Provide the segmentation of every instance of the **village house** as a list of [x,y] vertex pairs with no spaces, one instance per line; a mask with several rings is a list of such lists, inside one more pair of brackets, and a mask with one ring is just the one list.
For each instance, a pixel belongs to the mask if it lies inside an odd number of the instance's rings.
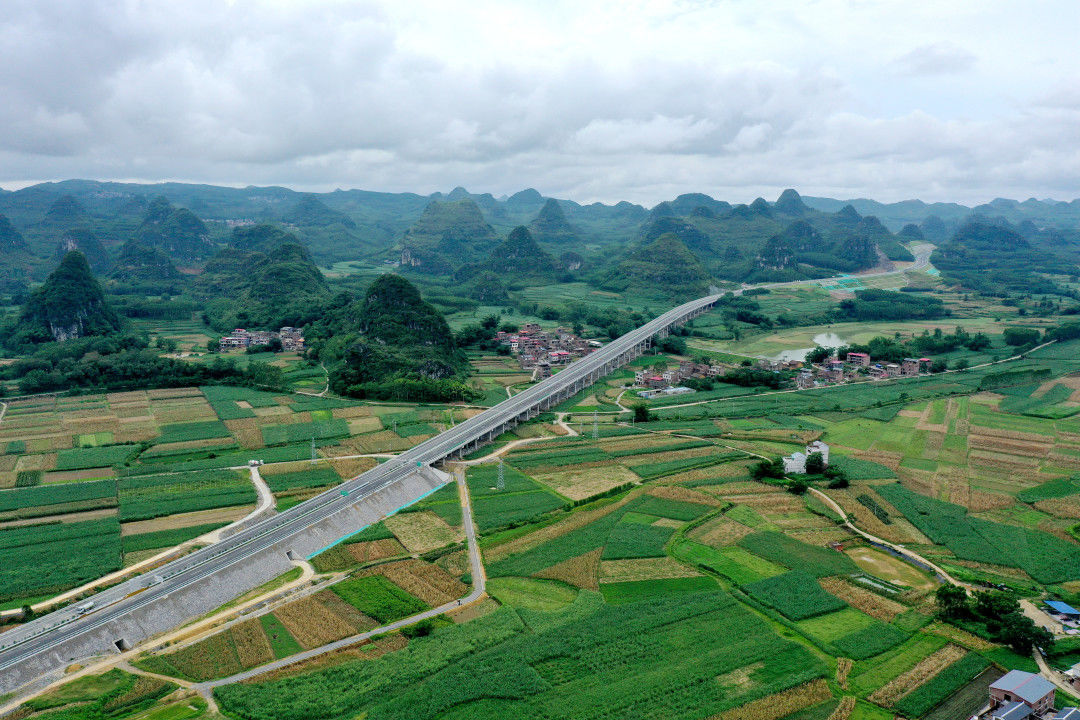
[[782,458],[785,474],[806,474],[806,463],[808,456],[816,452],[821,454],[825,465],[828,466],[829,450],[829,446],[821,441],[814,441],[805,447],[805,452],[796,452]]
[[1038,675],[1020,670],[1012,670],[989,686],[990,699],[992,707],[989,717],[993,720],[1024,720],[1030,717],[1040,717],[1050,711],[1053,707],[1055,695],[1055,685]]
[[890,363],[885,366],[885,375],[891,378],[900,376],[901,372],[901,367],[894,363]]
[[1080,709],[1073,707],[1065,707],[1060,710],[1054,715],[1053,720],[1080,720]]
[[871,363],[871,359],[870,354],[858,352],[849,352],[846,357],[848,363],[864,367],[869,367]]
[[243,328],[237,328],[227,335],[219,339],[219,351],[224,352],[269,345],[272,339],[277,339],[281,341],[283,350],[292,351],[302,351],[305,347],[303,330],[285,325],[278,332],[264,331],[249,331]]

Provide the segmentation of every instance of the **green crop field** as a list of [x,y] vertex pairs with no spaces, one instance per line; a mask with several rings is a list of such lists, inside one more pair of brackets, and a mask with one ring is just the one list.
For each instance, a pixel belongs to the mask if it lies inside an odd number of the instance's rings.
[[239,505],[252,504],[256,501],[256,495],[249,479],[234,471],[224,470],[207,470],[163,475],[144,475],[122,478],[119,482],[119,516],[122,521],[140,520],[186,512]]
[[316,488],[340,484],[342,479],[334,470],[324,467],[306,470],[289,472],[285,473],[263,474],[263,478],[274,493],[297,489]]
[[163,444],[168,443],[230,437],[230,433],[223,423],[219,421],[196,422],[169,424],[161,426],[160,435],[156,442]]
[[807,573],[817,577],[825,577],[831,575],[856,573],[859,569],[848,556],[829,548],[811,546],[777,532],[762,532],[748,535],[738,543],[750,552],[780,565]]
[[802,620],[843,609],[847,606],[842,600],[824,591],[812,575],[797,570],[748,584],[742,587],[751,597],[775,609],[791,620]]
[[122,463],[133,457],[139,450],[138,446],[132,445],[114,445],[110,446],[79,448],[58,451],[57,470],[74,470],[106,467]]
[[120,527],[115,517],[98,520],[58,524],[37,525],[0,529],[0,552],[5,560],[0,566],[0,600],[41,595],[58,592],[121,568],[121,548]]
[[210,532],[224,526],[226,523],[211,523],[174,529],[150,532],[126,536],[122,538],[123,553],[128,553],[176,546],[188,540]]
[[357,578],[351,578],[332,586],[332,591],[344,600],[381,624],[386,624],[427,610],[429,606],[396,585],[388,579],[379,575],[373,575]]
[[976,653],[970,653],[946,668],[897,702],[896,710],[909,717],[920,717],[939,703],[950,697],[981,672],[989,665],[989,661]]
[[271,425],[262,427],[262,434],[265,444],[270,446],[314,440],[322,440],[347,436],[350,434],[348,422],[342,419],[336,419],[325,422],[298,423],[285,425]]

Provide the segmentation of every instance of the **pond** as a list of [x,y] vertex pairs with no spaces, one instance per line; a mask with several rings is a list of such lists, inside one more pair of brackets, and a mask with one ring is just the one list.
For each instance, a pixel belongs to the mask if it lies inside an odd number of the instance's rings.
[[848,344],[848,341],[842,338],[834,332],[829,332],[819,333],[812,338],[814,346],[798,349],[786,350],[768,359],[782,361],[803,361],[808,353],[816,347],[837,348]]

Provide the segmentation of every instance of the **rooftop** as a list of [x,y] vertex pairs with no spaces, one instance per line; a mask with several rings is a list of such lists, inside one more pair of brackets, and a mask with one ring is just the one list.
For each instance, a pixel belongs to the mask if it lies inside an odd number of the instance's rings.
[[1035,703],[1048,694],[1054,692],[1055,686],[1047,680],[1037,675],[1019,670],[1012,670],[989,686],[992,689],[1010,692],[1028,703]]
[[1058,711],[1058,713],[1054,716],[1053,720],[1080,720],[1080,709],[1073,707],[1065,707]]
[[1080,610],[1076,609],[1064,602],[1055,600],[1049,600],[1045,602],[1048,607],[1058,613],[1072,615],[1080,615]]
[[1032,708],[1024,703],[1016,701],[1005,704],[993,712],[992,717],[998,720],[1023,720],[1031,715]]

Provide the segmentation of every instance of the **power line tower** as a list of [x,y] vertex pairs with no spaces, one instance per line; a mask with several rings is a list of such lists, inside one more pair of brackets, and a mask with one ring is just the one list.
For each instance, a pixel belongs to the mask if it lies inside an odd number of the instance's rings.
[[313,435],[311,439],[311,462],[312,464],[316,463],[316,447],[315,436]]
[[500,456],[498,465],[497,484],[496,488],[499,492],[505,489],[505,473],[504,464],[502,459]]
[[594,409],[593,424],[593,429],[592,436],[595,441],[598,437],[598,411]]

